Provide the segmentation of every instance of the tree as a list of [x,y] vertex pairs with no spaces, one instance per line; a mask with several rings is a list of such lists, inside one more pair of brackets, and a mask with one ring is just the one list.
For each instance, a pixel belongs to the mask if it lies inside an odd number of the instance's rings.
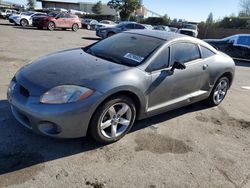
[[205,36],[206,39],[208,32],[209,28],[213,23],[214,22],[213,17],[213,13],[211,12],[208,16],[207,21],[206,19],[206,23]]
[[98,15],[102,14],[102,7],[103,9],[101,1],[98,1],[92,8],[93,13],[97,14]]
[[240,0],[240,8],[241,6],[240,16],[250,16],[250,0]]
[[207,21],[206,19],[206,24],[211,25],[209,24],[213,24],[214,20],[213,19],[213,13],[211,12],[208,16]]
[[26,5],[28,5],[30,10],[34,10],[35,9],[36,1],[37,0],[28,0],[28,4]]
[[111,8],[115,9],[116,11],[120,13],[121,20],[129,20],[130,17],[133,12],[134,14],[134,11],[141,7],[141,1],[139,0],[110,0],[107,5]]

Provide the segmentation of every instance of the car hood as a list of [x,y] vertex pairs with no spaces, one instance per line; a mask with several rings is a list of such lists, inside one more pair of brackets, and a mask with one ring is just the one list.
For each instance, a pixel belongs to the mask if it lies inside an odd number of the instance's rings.
[[81,48],[58,52],[47,56],[46,56],[37,60],[21,69],[16,75],[17,82],[27,89],[28,89],[31,95],[35,96],[39,96],[50,89],[56,86],[63,85],[75,85],[87,87],[91,89],[98,90],[98,85],[100,82],[104,82],[110,79],[112,79],[112,75],[117,74],[122,71],[129,69],[129,67],[122,65],[110,62],[93,56],[84,52]]

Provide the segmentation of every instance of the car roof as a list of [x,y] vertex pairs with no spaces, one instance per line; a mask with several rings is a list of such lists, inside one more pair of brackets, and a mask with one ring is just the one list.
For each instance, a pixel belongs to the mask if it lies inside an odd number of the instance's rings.
[[184,35],[175,33],[162,31],[154,30],[129,30],[131,31],[126,31],[126,33],[138,34],[147,36],[157,38],[168,41],[173,40],[178,38],[182,38],[187,37],[185,38],[190,38],[192,37],[188,37]]
[[172,32],[168,32],[156,30],[151,30],[143,29],[145,30],[140,29],[142,30],[133,30],[125,31],[125,33],[128,33],[142,35],[150,37],[152,37],[164,40],[167,42],[176,40],[180,40],[181,39],[201,45],[208,48],[216,53],[217,53],[217,50],[207,43],[197,38],[196,38],[181,34]]

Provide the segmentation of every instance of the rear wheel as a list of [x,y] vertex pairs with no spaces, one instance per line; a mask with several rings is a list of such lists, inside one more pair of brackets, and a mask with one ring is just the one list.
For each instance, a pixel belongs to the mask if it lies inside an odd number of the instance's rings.
[[29,22],[28,24],[28,20],[24,19],[23,18],[20,22],[20,24],[23,28],[24,27],[28,26]]
[[72,25],[72,31],[77,31],[79,29],[79,25],[75,23],[75,24]]
[[53,31],[55,29],[55,25],[54,22],[49,22],[47,26],[48,30]]
[[107,36],[107,37],[111,37],[112,36],[116,34],[113,32],[109,32]]
[[216,83],[208,99],[207,100],[208,103],[212,106],[216,106],[220,104],[224,99],[227,93],[230,83],[228,78],[226,77],[221,77]]
[[115,142],[122,138],[125,134],[129,132],[129,131],[133,125],[136,117],[136,111],[134,103],[130,98],[123,96],[117,96],[119,97],[114,97],[109,100],[100,106],[95,113],[92,119],[90,126],[90,131],[91,135],[96,141],[107,144]]

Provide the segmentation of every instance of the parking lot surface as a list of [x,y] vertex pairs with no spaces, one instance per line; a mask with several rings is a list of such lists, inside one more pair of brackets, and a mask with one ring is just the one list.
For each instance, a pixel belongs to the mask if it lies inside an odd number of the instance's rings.
[[80,30],[76,32],[60,30],[56,31],[38,30],[34,28],[23,28],[10,25],[6,20],[0,20],[0,187],[94,187],[98,188],[109,187],[146,187],[150,188],[185,187],[240,187],[245,188],[250,187],[250,92],[249,88],[250,84],[250,63],[237,62],[235,81],[224,102],[219,107],[211,108],[202,103],[196,104],[137,122],[131,132],[118,142],[110,145],[104,146],[97,144],[89,138],[58,140],[36,135],[22,128],[11,114],[9,105],[6,99],[6,92],[8,84],[18,69],[37,58],[53,52],[65,49],[83,47],[96,41],[96,37],[94,31]]

